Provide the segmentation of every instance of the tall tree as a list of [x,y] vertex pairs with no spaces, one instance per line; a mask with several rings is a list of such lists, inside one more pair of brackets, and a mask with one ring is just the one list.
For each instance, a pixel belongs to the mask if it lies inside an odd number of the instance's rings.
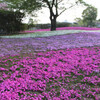
[[56,30],[56,21],[59,16],[64,12],[69,9],[79,4],[79,3],[84,5],[87,6],[89,5],[87,4],[82,0],[73,0],[75,1],[67,0],[43,0],[43,3],[44,1],[49,9],[50,15],[51,27],[51,31]]
[[26,12],[31,13],[34,11],[41,9],[43,7],[47,7],[49,9],[50,15],[51,27],[51,31],[56,30],[56,21],[58,17],[59,16],[64,12],[69,9],[79,4],[84,4],[82,5],[88,6],[88,4],[87,4],[82,0],[73,0],[75,1],[71,0],[3,0],[9,4],[11,8],[13,8],[21,10]]
[[94,26],[94,21],[96,20],[97,16],[97,8],[93,7],[94,6],[90,6],[88,7],[83,11],[82,15],[84,24],[86,25],[84,26],[90,26],[90,27]]

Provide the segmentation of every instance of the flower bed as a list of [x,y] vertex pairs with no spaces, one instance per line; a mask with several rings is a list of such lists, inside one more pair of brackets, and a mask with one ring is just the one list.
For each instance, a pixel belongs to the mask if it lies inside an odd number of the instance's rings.
[[23,58],[23,59],[17,56],[17,57],[12,56],[12,57],[5,58],[5,57],[0,60],[0,66],[1,64],[0,71],[0,100],[93,100],[99,100],[100,98],[99,96],[100,92],[100,48],[98,47],[93,47],[89,48],[79,48],[62,50],[45,52],[43,53],[39,53],[34,56],[27,57]]
[[[100,28],[96,28],[84,27],[58,27],[60,28],[56,28],[56,30],[100,30]],[[50,31],[50,29],[37,29],[39,30],[26,31],[24,31],[24,33],[28,33],[39,32],[46,31]]]
[[31,38],[33,37],[27,38],[4,38],[0,39],[0,56],[10,55],[15,54],[32,53],[40,51],[54,50],[63,49],[69,48],[82,47],[95,46],[97,46],[95,45],[100,46],[100,32],[86,32],[82,33],[77,33],[65,35],[51,36],[39,38]]

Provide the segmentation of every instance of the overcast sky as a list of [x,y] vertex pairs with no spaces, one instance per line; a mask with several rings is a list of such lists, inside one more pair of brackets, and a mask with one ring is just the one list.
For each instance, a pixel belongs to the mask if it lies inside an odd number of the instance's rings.
[[[57,21],[62,22],[67,22],[65,21],[70,22],[74,22],[74,19],[78,17],[79,18],[80,17],[81,18],[82,13],[85,8],[83,7],[77,7],[79,6],[69,9],[63,13],[63,14],[58,17]],[[42,12],[44,13],[40,13],[39,11],[38,16],[37,18],[32,18],[38,20],[38,23],[50,23],[49,16],[49,10],[47,9],[43,9]],[[97,8],[98,12],[97,10],[98,14],[97,19],[100,19],[100,0],[83,0],[86,2],[89,4],[90,4]],[[29,18],[25,18],[24,21],[25,22],[27,23]]]

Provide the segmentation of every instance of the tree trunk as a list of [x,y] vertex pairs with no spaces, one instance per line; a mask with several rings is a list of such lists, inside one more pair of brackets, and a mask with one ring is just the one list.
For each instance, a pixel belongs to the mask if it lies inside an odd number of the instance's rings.
[[56,21],[57,17],[56,16],[52,16],[51,18],[50,16],[51,26],[51,31],[57,30],[56,29]]

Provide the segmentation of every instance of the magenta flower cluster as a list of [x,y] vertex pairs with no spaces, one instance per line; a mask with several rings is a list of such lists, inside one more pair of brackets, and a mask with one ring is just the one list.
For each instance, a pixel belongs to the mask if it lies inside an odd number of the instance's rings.
[[[84,27],[59,27],[55,29],[58,30],[100,30],[100,28],[96,28]],[[28,33],[26,32],[30,33],[39,32],[46,31],[50,31],[50,29],[39,29],[37,30],[28,31],[30,30],[24,31],[24,33]]]
[[39,53],[34,56],[26,57],[22,59],[13,58],[14,56],[12,58],[14,59],[8,58],[9,59],[2,58],[0,61],[0,66],[1,64],[0,71],[0,100],[93,100],[100,100],[100,95],[99,97],[100,91],[100,48],[98,47],[92,47],[88,48],[78,48],[61,50],[55,51],[44,52]]

